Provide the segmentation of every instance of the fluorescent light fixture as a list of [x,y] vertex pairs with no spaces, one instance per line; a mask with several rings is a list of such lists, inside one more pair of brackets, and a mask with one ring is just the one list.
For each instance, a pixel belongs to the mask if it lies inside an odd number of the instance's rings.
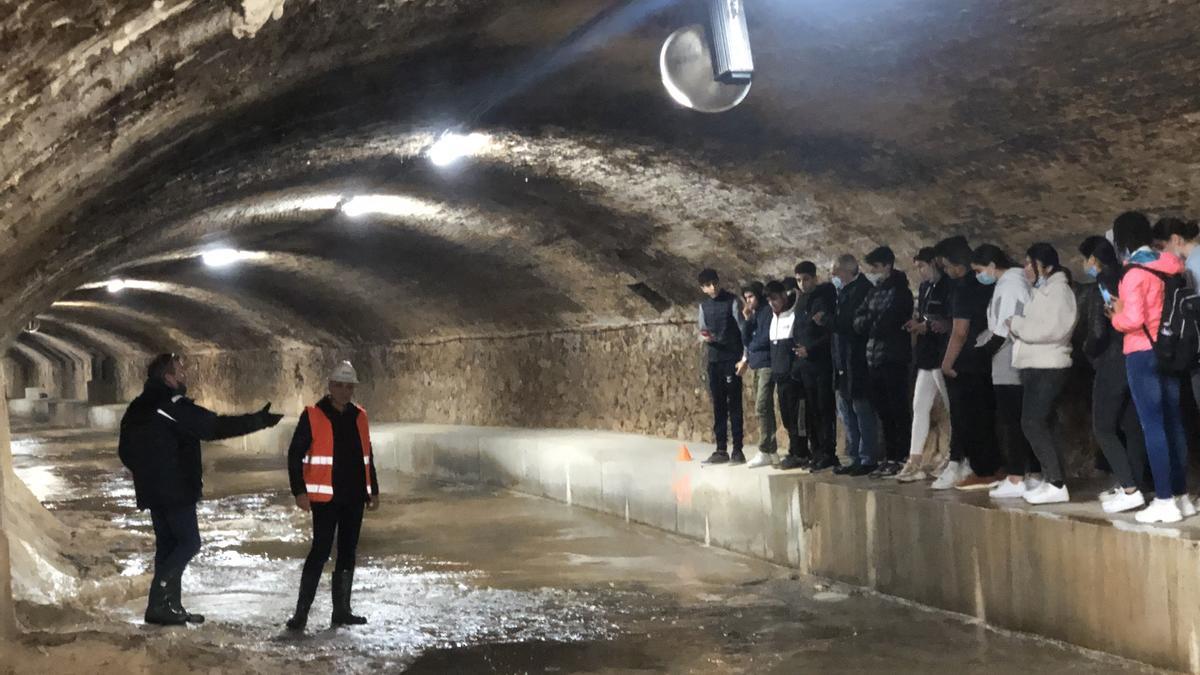
[[126,280],[115,279],[107,282],[105,286],[109,293],[118,293],[127,287]]
[[220,248],[201,252],[201,258],[204,264],[210,267],[226,267],[243,260],[264,257],[266,255],[258,252],[243,251],[227,248]]
[[490,139],[486,134],[478,133],[473,133],[466,135],[451,132],[447,132],[440,137],[429,149],[427,154],[430,160],[435,166],[442,167],[448,166],[463,158],[476,155],[488,145]]
[[372,195],[360,195],[352,197],[344,202],[341,208],[344,214],[351,217],[358,217],[371,214],[407,217],[432,215],[437,212],[437,207],[416,198],[400,195],[387,195],[376,194]]

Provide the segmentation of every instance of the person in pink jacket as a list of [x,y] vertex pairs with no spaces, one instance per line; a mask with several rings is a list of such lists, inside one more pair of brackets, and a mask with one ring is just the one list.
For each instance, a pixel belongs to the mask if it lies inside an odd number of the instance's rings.
[[1114,328],[1123,335],[1129,385],[1144,432],[1155,490],[1155,500],[1135,516],[1141,523],[1176,522],[1197,513],[1186,492],[1187,444],[1180,404],[1180,378],[1160,373],[1152,344],[1157,338],[1164,300],[1165,283],[1151,270],[1168,275],[1183,274],[1184,266],[1178,257],[1151,249],[1152,231],[1148,220],[1141,214],[1127,213],[1115,219],[1113,235],[1117,250],[1127,262],[1126,271],[1119,285],[1119,295],[1109,310]]

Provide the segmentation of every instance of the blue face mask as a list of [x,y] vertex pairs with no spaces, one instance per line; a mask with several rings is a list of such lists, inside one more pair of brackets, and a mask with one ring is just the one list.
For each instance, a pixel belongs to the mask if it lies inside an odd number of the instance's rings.
[[1160,255],[1158,252],[1148,249],[1144,250],[1140,249],[1131,254],[1128,259],[1130,263],[1143,264],[1153,262],[1159,259]]
[[841,278],[837,276],[832,276],[831,282],[836,290],[842,290],[844,286],[844,282]]
[[1113,300],[1111,293],[1106,289],[1102,285],[1099,290],[1106,305],[1112,304]]
[[996,277],[986,272],[979,272],[976,274],[976,278],[982,285],[991,285],[995,284],[997,280]]
[[1092,266],[1088,266],[1085,271],[1088,276],[1093,279],[1098,278],[1099,271],[1096,267]]

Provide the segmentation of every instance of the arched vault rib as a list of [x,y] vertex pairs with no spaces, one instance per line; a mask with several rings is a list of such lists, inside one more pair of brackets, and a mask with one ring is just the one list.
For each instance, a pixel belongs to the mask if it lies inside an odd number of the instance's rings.
[[153,353],[156,348],[130,335],[123,335],[94,326],[72,320],[50,313],[37,316],[42,323],[42,331],[52,334],[61,333],[66,337],[79,341],[87,341],[95,345],[98,350],[112,355],[135,356]]
[[192,352],[214,350],[219,349],[218,345],[192,336],[177,328],[167,324],[162,317],[121,306],[91,301],[54,301],[51,309],[76,311],[110,316],[123,321],[134,322],[150,329],[151,333],[159,331],[174,345],[182,346],[184,350]]
[[[267,331],[282,349],[297,348],[314,342],[321,344],[337,344],[337,338],[331,333],[313,325],[291,309],[281,304],[259,300],[247,294],[229,295],[215,292],[198,286],[166,281],[122,278],[123,292],[133,290],[181,297],[205,305],[234,316],[243,324],[255,326],[265,322]],[[80,290],[92,290],[106,287],[105,282],[81,285]]]

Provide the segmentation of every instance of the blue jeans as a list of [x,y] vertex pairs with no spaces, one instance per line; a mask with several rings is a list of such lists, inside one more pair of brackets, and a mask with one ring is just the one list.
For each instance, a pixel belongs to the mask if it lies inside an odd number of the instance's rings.
[[184,507],[176,507],[160,509],[151,509],[151,517],[156,538],[155,573],[161,574],[177,570],[181,572],[199,551],[201,544],[195,505]]
[[837,409],[846,431],[846,452],[852,464],[873,465],[877,462],[878,431],[874,409],[868,399],[859,399],[851,401],[839,393],[837,397]]
[[1158,373],[1156,358],[1152,350],[1146,350],[1126,355],[1127,376],[1132,396],[1144,434],[1156,497],[1162,499],[1186,494],[1187,443],[1180,404],[1180,378]]

